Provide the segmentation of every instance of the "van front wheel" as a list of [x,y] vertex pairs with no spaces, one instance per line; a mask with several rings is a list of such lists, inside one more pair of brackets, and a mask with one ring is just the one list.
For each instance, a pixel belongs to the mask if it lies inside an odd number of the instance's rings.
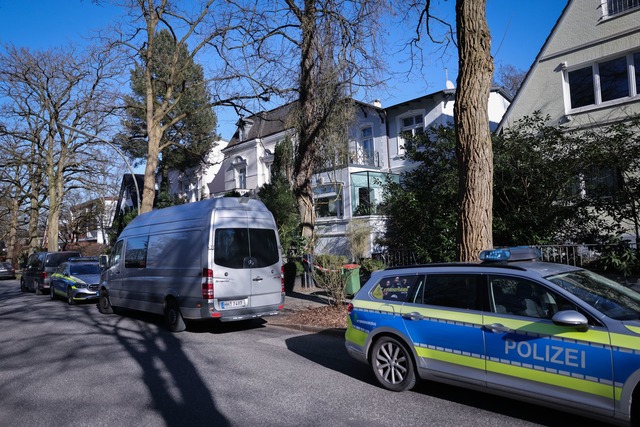
[[108,295],[106,290],[105,289],[101,289],[99,294],[99,298],[98,307],[100,313],[105,314],[112,314],[114,313],[113,308],[110,303]]
[[168,298],[165,304],[164,317],[165,315],[165,322],[169,331],[174,332],[180,332],[185,330],[186,326],[178,305],[177,301],[172,298]]

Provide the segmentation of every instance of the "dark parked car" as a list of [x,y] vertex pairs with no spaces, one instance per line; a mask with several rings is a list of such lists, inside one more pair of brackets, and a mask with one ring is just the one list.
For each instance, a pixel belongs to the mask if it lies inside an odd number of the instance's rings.
[[0,279],[16,279],[15,269],[14,269],[13,265],[9,262],[0,262]]
[[33,291],[38,295],[49,291],[50,285],[50,278],[60,264],[66,261],[70,258],[76,257],[80,257],[80,253],[75,251],[65,251],[61,252],[41,252],[32,254],[29,258],[21,276],[20,287],[23,292],[29,291]]

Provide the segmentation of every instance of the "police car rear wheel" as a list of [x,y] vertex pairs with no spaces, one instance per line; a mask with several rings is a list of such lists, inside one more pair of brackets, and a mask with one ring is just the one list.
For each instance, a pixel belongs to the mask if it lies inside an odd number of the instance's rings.
[[371,358],[371,363],[374,374],[381,385],[390,390],[395,391],[404,391],[413,388],[416,382],[415,370],[410,353],[402,343],[391,337],[381,337],[374,345]]

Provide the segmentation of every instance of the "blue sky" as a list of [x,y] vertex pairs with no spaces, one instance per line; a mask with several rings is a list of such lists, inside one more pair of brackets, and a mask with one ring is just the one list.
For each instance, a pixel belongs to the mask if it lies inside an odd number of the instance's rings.
[[[98,6],[88,0],[0,0],[0,44],[12,43],[17,46],[40,49],[80,42],[93,30],[103,27],[119,17],[120,11],[114,8]],[[522,70],[529,68],[565,6],[566,0],[487,0],[487,15],[492,36],[492,51],[496,65],[508,64]],[[445,88],[445,68],[451,81],[455,81],[457,70],[457,59],[453,53],[444,57],[440,54],[428,56],[432,59],[423,70],[424,81],[406,81],[398,77],[387,91],[381,91],[379,98],[385,107]],[[217,111],[219,122],[218,131],[226,141],[233,135],[236,118],[228,111]],[[454,0],[431,0],[442,9],[443,17],[453,20]],[[397,70],[406,66],[404,56],[398,55],[391,58],[391,68]],[[398,29],[393,31],[411,31]]]

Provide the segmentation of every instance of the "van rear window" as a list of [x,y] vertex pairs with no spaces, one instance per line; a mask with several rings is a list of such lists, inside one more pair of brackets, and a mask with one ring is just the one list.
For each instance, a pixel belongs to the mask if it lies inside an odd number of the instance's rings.
[[61,263],[66,261],[70,258],[74,257],[78,257],[81,255],[78,253],[50,253],[46,258],[45,267],[58,267]]
[[214,263],[221,266],[238,269],[245,268],[258,268],[270,266],[279,262],[279,254],[276,234],[274,230],[270,229],[223,228],[220,228],[215,231]]

